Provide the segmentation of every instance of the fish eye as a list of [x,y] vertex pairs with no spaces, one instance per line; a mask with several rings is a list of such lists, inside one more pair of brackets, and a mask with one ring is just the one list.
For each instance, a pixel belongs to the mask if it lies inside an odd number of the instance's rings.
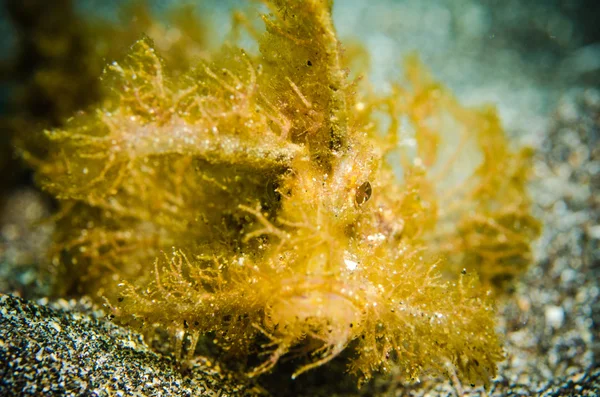
[[355,200],[358,205],[361,205],[368,201],[372,194],[372,189],[371,185],[369,181],[366,181],[359,186],[356,192]]

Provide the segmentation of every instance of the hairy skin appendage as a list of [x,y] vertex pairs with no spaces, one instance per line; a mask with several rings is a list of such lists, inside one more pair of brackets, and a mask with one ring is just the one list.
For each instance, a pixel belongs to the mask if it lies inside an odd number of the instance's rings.
[[165,328],[175,337],[177,356],[192,358],[198,338],[210,332],[217,344],[233,355],[249,356],[260,346],[262,363],[246,371],[253,377],[272,370],[281,358],[294,350],[303,352],[305,358],[292,377],[327,363],[347,348],[353,349],[348,368],[364,382],[376,372],[398,368],[405,382],[429,374],[451,374],[468,383],[486,383],[496,372],[496,363],[504,358],[501,343],[495,332],[492,301],[530,262],[530,245],[538,233],[526,190],[529,150],[512,151],[493,108],[466,109],[441,85],[433,80],[416,58],[407,59],[405,84],[395,84],[387,94],[376,94],[365,80],[349,80],[347,68],[354,59],[345,56],[331,21],[331,4],[324,0],[290,1],[266,0],[270,13],[262,17],[266,29],[262,33],[246,17],[235,16],[259,45],[255,55],[229,44],[197,61],[185,72],[174,73],[148,37],[134,44],[126,58],[108,65],[102,77],[103,100],[70,118],[63,128],[44,131],[49,155],[33,162],[40,185],[60,202],[51,268],[57,279],[58,293],[77,290],[107,301],[121,322],[146,329]]

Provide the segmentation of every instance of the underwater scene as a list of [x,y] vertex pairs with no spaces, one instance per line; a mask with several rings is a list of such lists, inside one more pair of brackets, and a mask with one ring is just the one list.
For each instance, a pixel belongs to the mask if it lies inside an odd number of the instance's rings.
[[600,3],[586,0],[369,0],[0,0],[0,396],[596,396],[600,394],[600,195]]

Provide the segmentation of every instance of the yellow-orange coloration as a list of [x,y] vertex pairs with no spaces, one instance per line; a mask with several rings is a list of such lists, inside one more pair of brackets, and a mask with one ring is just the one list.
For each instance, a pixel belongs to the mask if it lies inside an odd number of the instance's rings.
[[[307,358],[293,376],[327,363],[353,342],[354,355],[348,368],[365,380],[396,365],[407,382],[425,374],[455,373],[469,383],[488,382],[503,352],[495,331],[490,288],[499,288],[498,280],[523,270],[538,226],[530,215],[526,189],[527,153],[512,153],[493,109],[465,109],[413,59],[406,64],[408,87],[396,86],[389,96],[378,96],[347,79],[342,53],[331,19],[331,4],[324,0],[290,1],[268,0],[272,14],[263,17],[267,30],[259,39],[259,56],[226,46],[185,73],[172,76],[149,39],[138,40],[125,60],[109,66],[101,79],[109,92],[98,107],[77,114],[61,129],[47,131],[51,156],[37,168],[38,183],[61,201],[53,268],[87,292],[106,297],[122,320],[169,329],[178,342],[176,354],[181,355],[184,338],[189,338],[187,353],[191,358],[199,336],[213,331],[217,343],[233,354],[247,355],[260,335],[270,341],[262,347],[269,357],[248,372],[254,376],[271,370],[292,348],[304,347]],[[381,116],[389,118],[387,131],[382,131]],[[399,154],[399,165],[386,160]]]

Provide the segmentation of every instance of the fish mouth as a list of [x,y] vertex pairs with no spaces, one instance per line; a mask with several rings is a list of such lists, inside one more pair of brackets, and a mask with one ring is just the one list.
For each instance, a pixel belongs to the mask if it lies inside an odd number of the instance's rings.
[[354,294],[347,292],[349,288],[327,279],[320,278],[309,278],[289,284],[272,297],[266,306],[265,317],[265,327],[272,329],[277,329],[280,333],[284,329],[300,329],[307,333],[333,333],[332,329],[338,329],[347,328],[349,324],[358,325],[361,321],[362,313],[356,299],[353,299]]
[[317,277],[298,280],[274,294],[266,306],[263,327],[256,326],[271,342],[263,346],[272,348],[270,358],[251,373],[257,374],[271,367],[283,356],[294,351],[300,352],[310,358],[307,363],[297,369],[291,377],[295,378],[300,374],[324,364],[338,356],[361,331],[363,313],[355,301],[342,292],[344,287],[323,278]]

